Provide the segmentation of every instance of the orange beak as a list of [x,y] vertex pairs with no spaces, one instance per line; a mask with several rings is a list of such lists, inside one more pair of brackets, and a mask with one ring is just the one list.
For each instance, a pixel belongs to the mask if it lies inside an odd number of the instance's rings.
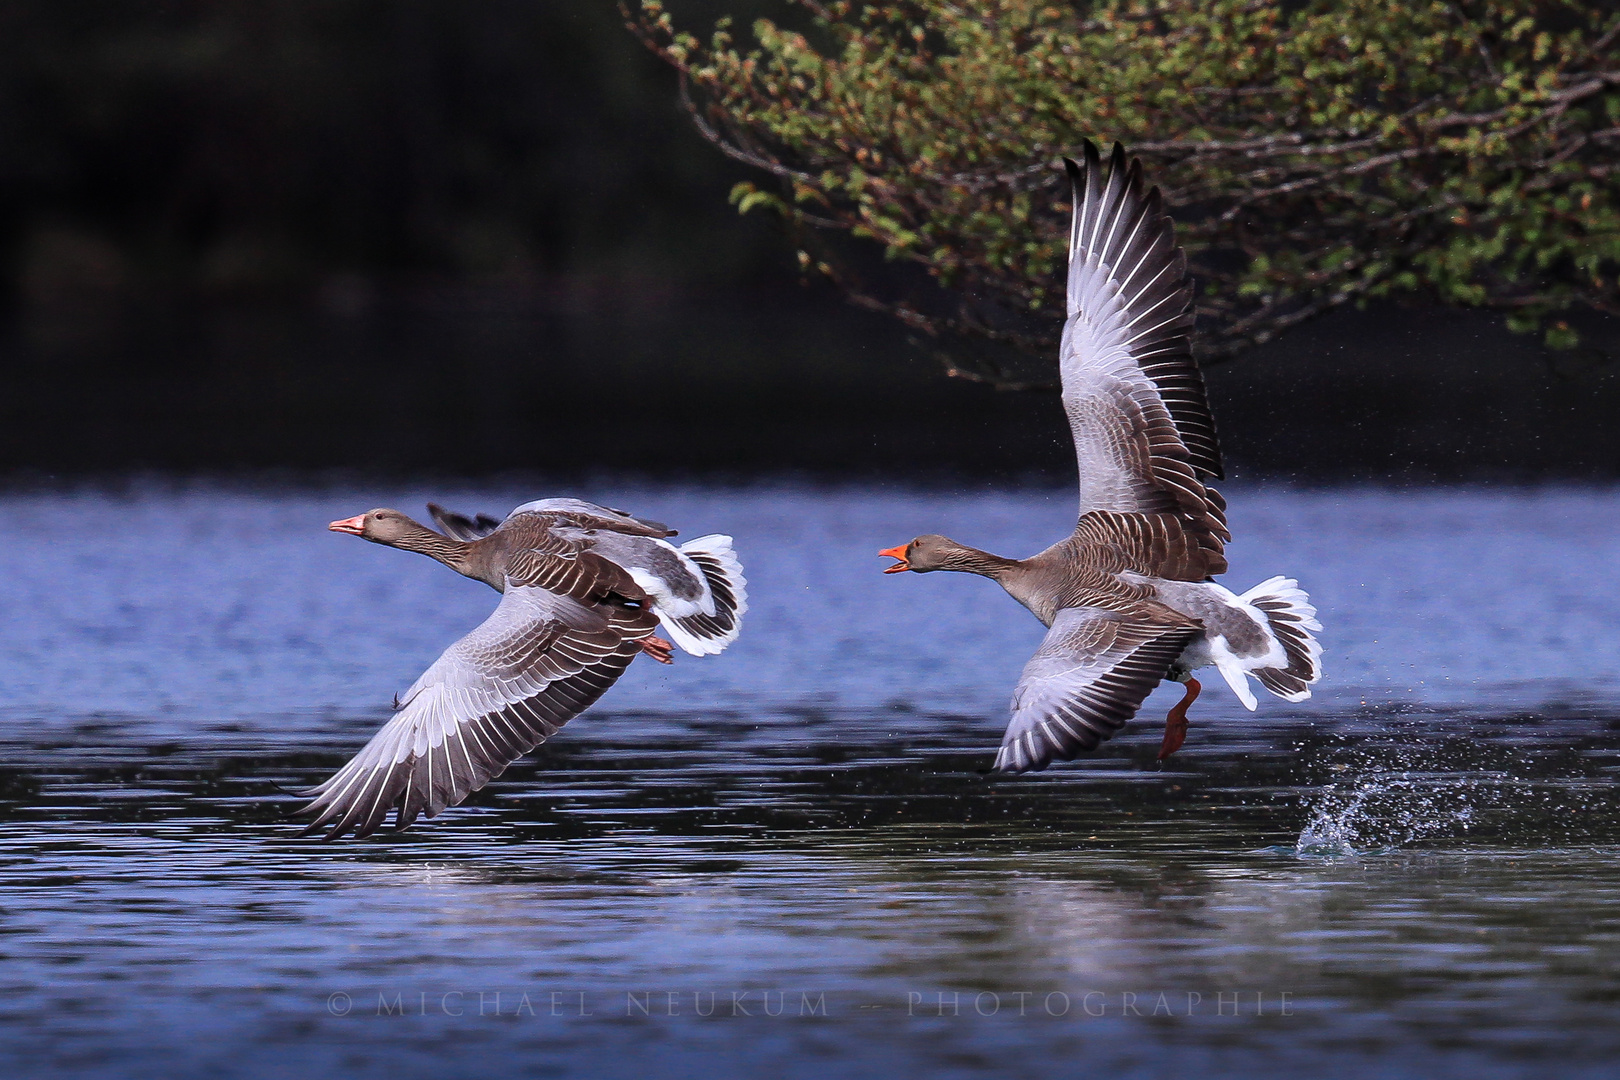
[[363,514],[346,519],[331,522],[328,527],[330,531],[340,532],[358,536],[363,535],[363,531],[365,515]]
[[878,554],[883,557],[890,557],[900,561],[884,569],[883,573],[890,574],[908,571],[910,568],[906,558],[906,545],[901,545],[888,549],[882,550]]

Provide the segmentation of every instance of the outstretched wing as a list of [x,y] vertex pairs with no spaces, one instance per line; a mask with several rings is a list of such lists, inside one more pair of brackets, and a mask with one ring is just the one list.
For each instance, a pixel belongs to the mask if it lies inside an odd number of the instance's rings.
[[1096,747],[1121,729],[1167,672],[1170,665],[1202,630],[1196,622],[1156,623],[1125,613],[1090,606],[1060,610],[1043,642],[1025,668],[1012,699],[1012,718],[995,761],[996,770],[1019,772],[1043,769],[1054,759],[1069,760]]
[[396,828],[406,828],[421,812],[431,817],[476,791],[598,699],[624,671],[639,650],[637,642],[654,624],[641,612],[626,610],[626,619],[647,621],[647,627],[622,625],[576,599],[538,588],[510,585],[490,618],[446,651],[413,685],[396,715],[337,774],[304,794],[316,796],[300,813],[319,812],[305,834],[336,821],[324,838],[333,839],[353,828],[361,838],[376,830],[397,806]]
[[1127,513],[1174,513],[1221,541],[1228,539],[1222,499],[1202,482],[1223,472],[1203,379],[1192,356],[1189,335],[1194,319],[1185,254],[1177,245],[1157,187],[1145,192],[1138,160],[1127,163],[1123,148],[1116,143],[1105,173],[1096,146],[1086,142],[1084,168],[1067,159],[1074,209],[1070,240],[1067,313],[1060,354],[1063,399],[1071,426],[1079,464],[1080,514],[1097,510]]

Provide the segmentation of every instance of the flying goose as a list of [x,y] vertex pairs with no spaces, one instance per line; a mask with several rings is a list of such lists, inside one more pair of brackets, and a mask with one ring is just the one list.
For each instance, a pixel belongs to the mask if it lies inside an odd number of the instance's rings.
[[1050,629],[1013,692],[1010,723],[995,761],[995,769],[1022,773],[1090,751],[1123,727],[1162,678],[1185,683],[1185,697],[1169,711],[1159,759],[1172,755],[1185,739],[1188,709],[1202,688],[1191,672],[1212,664],[1250,711],[1258,706],[1247,676],[1281,698],[1301,702],[1320,676],[1319,622],[1307,595],[1292,578],[1272,577],[1239,597],[1213,579],[1227,570],[1225,501],[1206,480],[1224,476],[1201,373],[1191,354],[1192,286],[1158,189],[1144,190],[1140,164],[1116,142],[1105,173],[1096,147],[1087,141],[1084,168],[1065,158],[1072,194],[1066,314],[1060,350],[1062,397],[1079,460],[1079,519],[1072,536],[1022,561],[1004,558],[931,534],[879,553],[898,560],[884,572],[955,570],[991,577]]
[[[677,548],[664,538],[677,535],[665,525],[577,499],[556,498],[524,503],[499,522],[483,514],[471,519],[428,504],[439,533],[392,509],[383,508],[331,523],[329,529],[428,556],[503,593],[488,620],[445,651],[396,704],[396,713],[350,761],[325,782],[301,794],[314,799],[298,813],[318,813],[305,835],[335,821],[324,839],[335,839],[352,828],[362,838],[377,830],[392,809],[397,830],[459,803],[596,701],[640,653],[670,664],[675,643],[692,655],[718,654],[736,639],[746,606],[746,583],[728,535],[703,536]],[[661,622],[674,643],[654,635]]]

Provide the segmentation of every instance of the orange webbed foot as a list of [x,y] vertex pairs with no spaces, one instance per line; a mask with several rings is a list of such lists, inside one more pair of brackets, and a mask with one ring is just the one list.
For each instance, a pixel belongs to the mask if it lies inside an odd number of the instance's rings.
[[650,636],[638,640],[638,643],[643,652],[662,664],[673,664],[673,643],[656,636]]
[[1189,676],[1185,681],[1186,688],[1185,697],[1168,712],[1163,741],[1157,759],[1162,761],[1178,750],[1183,745],[1188,728],[1187,710],[1196,700],[1201,690],[1199,682]]

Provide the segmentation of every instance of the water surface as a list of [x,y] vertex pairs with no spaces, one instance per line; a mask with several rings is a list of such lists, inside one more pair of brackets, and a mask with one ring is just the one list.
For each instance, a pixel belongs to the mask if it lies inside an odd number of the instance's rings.
[[832,488],[644,489],[609,484],[576,492],[677,524],[685,535],[732,532],[751,580],[744,639],[722,657],[637,664],[601,703],[462,807],[400,834],[327,846],[297,839],[282,789],[318,781],[370,736],[395,692],[494,605],[493,593],[424,559],[324,532],[324,522],[381,504],[501,511],[539,491],[255,491],[181,486],[7,496],[0,519],[9,566],[0,580],[0,709],[7,762],[0,774],[0,1055],[13,1075],[429,1075],[476,1068],[490,1075],[1021,1075],[1302,1072],[1313,1075],[1609,1075],[1620,1044],[1620,818],[1616,814],[1620,497],[1610,490],[1497,492],[1233,491],[1232,587],[1295,573],[1322,608],[1328,677],[1312,701],[1245,712],[1217,682],[1197,705],[1186,749],[1163,768],[1153,761],[1170,689],[1151,698],[1142,720],[1092,758],[1028,777],[987,776],[1013,680],[1043,630],[989,582],[949,575],[882,577],[875,551],[929,530],[1012,555],[1038,550],[1073,522],[1068,490],[962,494]]

